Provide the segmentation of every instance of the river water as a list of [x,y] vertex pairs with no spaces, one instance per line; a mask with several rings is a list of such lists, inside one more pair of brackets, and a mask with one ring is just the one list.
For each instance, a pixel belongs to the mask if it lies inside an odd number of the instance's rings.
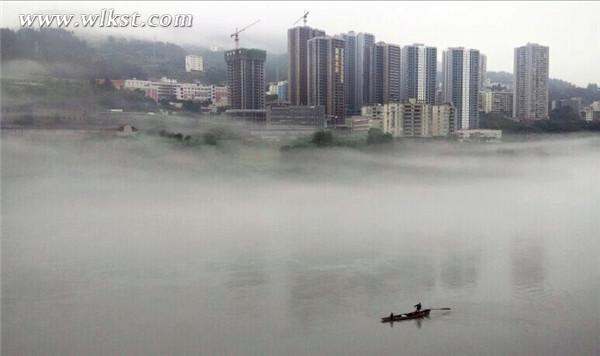
[[[600,137],[571,137],[486,145],[414,142],[389,149],[367,150],[332,149],[283,153],[271,147],[230,143],[217,147],[186,148],[153,137],[123,139],[75,131],[2,131],[2,355],[568,355],[600,355]],[[381,316],[410,311],[419,300],[426,307],[451,307],[452,311],[432,311],[429,318],[381,325]]]

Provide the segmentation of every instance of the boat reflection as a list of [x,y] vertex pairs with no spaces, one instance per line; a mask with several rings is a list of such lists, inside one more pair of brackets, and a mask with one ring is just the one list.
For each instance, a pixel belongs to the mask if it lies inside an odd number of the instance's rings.
[[390,328],[394,328],[394,323],[398,323],[405,322],[405,324],[408,324],[409,321],[414,321],[414,325],[416,325],[416,327],[420,329],[422,327],[422,323],[424,319],[430,319],[429,315],[425,317],[416,319],[411,319],[395,321],[388,322],[389,326],[390,324]]

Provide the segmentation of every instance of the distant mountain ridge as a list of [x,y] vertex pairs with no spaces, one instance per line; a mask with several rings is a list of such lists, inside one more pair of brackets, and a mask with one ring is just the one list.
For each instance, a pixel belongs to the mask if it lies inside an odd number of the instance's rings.
[[486,74],[487,78],[492,82],[501,84],[507,86],[512,87],[513,83],[513,74],[505,71],[487,71]]
[[[586,87],[579,87],[566,81],[559,79],[549,78],[549,101],[575,97],[581,97],[584,105],[588,105],[595,101],[600,100],[600,91],[597,85],[591,84]],[[497,72],[489,71],[487,75],[491,82],[495,82],[512,87],[513,83],[513,74],[508,72],[502,71]]]
[[[200,46],[183,47],[172,43],[128,39],[109,36],[104,40],[89,42],[79,38],[71,32],[60,29],[22,29],[15,31],[4,28],[0,30],[1,58],[3,63],[10,61],[23,60],[34,61],[46,66],[46,75],[71,79],[108,78],[113,79],[125,79],[132,78],[145,79],[167,77],[183,81],[192,81],[199,80],[206,84],[224,84],[226,72],[223,50],[214,51]],[[287,55],[267,53],[267,60],[265,67],[267,81],[283,80],[287,79]],[[205,72],[201,73],[186,73],[185,68],[185,57],[188,53],[203,55]],[[70,70],[64,71],[65,63]]]

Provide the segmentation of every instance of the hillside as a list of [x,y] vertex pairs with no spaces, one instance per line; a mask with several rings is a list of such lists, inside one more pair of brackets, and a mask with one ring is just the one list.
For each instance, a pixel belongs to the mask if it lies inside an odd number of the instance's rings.
[[[579,87],[566,81],[558,79],[550,78],[549,81],[549,101],[560,99],[575,97],[581,97],[584,105],[588,105],[597,100],[600,100],[600,91],[597,85],[591,84],[586,87]],[[491,71],[487,73],[488,78],[493,82],[501,83],[502,84],[512,86],[513,81],[513,77],[512,73],[504,72],[495,72]]]
[[[172,43],[147,41],[108,36],[105,40],[88,42],[65,30],[53,29],[36,30],[32,29],[22,29],[15,31],[8,29],[0,29],[1,55],[3,67],[9,63],[15,68],[15,61],[31,61],[39,64],[44,68],[43,72],[46,77],[69,79],[109,78],[114,79],[136,78],[140,79],[159,78],[164,76],[182,81],[193,81],[198,80],[206,84],[225,84],[225,64],[223,51],[212,51],[201,46],[183,47]],[[266,72],[266,81],[283,80],[287,77],[287,55],[267,53]],[[184,66],[186,54],[198,54],[203,56],[205,69],[204,73],[186,73]]]

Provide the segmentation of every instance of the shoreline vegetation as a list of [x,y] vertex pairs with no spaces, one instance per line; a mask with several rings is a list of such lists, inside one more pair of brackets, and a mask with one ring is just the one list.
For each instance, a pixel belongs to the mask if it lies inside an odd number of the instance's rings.
[[239,139],[239,136],[236,135],[222,127],[209,128],[206,132],[199,134],[188,134],[188,135],[178,132],[169,131],[164,129],[158,132],[159,136],[173,142],[189,147],[193,147],[205,145],[214,146],[218,146],[222,144],[223,140]]
[[381,129],[375,128],[370,128],[366,135],[358,135],[342,134],[336,133],[332,130],[317,130],[312,135],[299,138],[287,144],[281,146],[280,150],[285,152],[296,149],[309,148],[347,147],[350,148],[362,148],[367,146],[387,144],[394,144],[394,139],[390,133],[384,133]]
[[569,107],[564,107],[550,111],[549,119],[533,121],[517,121],[498,115],[482,115],[480,122],[480,128],[485,129],[498,129],[503,131],[503,133],[516,134],[546,134],[580,132],[600,132],[600,121],[586,121],[582,119]]

